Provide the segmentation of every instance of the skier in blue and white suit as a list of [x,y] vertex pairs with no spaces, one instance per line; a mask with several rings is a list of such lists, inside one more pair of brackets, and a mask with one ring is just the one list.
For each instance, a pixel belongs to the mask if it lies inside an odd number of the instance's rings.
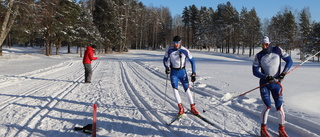
[[[260,78],[260,94],[263,101],[265,105],[264,109],[262,110],[261,131],[261,136],[268,136],[267,127],[266,127],[268,115],[271,106],[271,102],[270,95],[271,94],[274,100],[276,108],[278,112],[279,130],[279,135],[282,136],[287,136],[287,135],[284,129],[284,123],[285,115],[283,109],[283,104],[282,87],[280,83],[292,65],[292,60],[290,56],[286,53],[279,47],[270,45],[269,38],[265,35],[261,41],[263,49],[255,57],[252,68],[253,75]],[[281,59],[285,61],[286,63],[283,70],[281,72]]]
[[[191,108],[191,112],[194,114],[199,114],[195,107],[191,92],[189,87],[189,83],[188,78],[185,67],[186,65],[186,58],[190,61],[192,69],[191,80],[193,82],[197,79],[195,78],[196,74],[196,69],[195,62],[191,55],[189,50],[182,46],[181,45],[181,39],[178,35],[173,38],[173,43],[174,45],[168,48],[163,59],[163,61],[166,71],[166,75],[170,74],[171,85],[172,85],[175,97],[177,101],[179,109],[179,113],[178,114],[180,115],[184,113],[184,107],[183,109],[181,98],[179,94],[178,87],[178,81],[180,80],[184,89],[184,90],[187,94],[189,98]],[[168,60],[170,61],[170,65],[169,66]]]

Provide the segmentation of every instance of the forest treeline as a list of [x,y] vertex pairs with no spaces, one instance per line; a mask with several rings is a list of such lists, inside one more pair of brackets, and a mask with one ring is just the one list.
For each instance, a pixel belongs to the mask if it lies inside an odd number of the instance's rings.
[[243,7],[239,12],[230,2],[218,4],[216,7],[196,7],[194,4],[184,8],[181,15],[172,16],[170,10],[166,7],[160,7],[146,6],[137,0],[25,0],[4,0],[0,2],[0,55],[2,55],[2,46],[20,45],[25,46],[41,46],[45,47],[45,55],[59,54],[59,49],[63,46],[68,46],[70,51],[71,46],[77,46],[82,54],[81,47],[91,44],[97,45],[101,52],[107,53],[113,51],[120,52],[124,52],[130,49],[157,49],[164,48],[171,45],[173,35],[180,35],[183,40],[183,45],[189,48],[194,49],[213,50],[217,52],[237,54],[242,54],[249,49],[249,56],[255,55],[253,48],[260,46],[260,38],[264,35],[269,36],[275,46],[280,46],[289,53],[294,49],[300,49],[301,61],[309,54],[312,54],[320,50],[320,22],[311,21],[311,14],[308,8],[301,9],[298,13],[294,14],[289,7],[278,12],[270,19],[260,19],[256,12],[255,8],[249,9]]

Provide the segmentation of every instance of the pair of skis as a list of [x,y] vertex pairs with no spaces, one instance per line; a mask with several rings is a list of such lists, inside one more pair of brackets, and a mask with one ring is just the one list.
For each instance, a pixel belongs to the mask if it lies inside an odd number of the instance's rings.
[[[214,123],[213,123],[204,117],[199,114],[195,114],[191,113],[193,115],[205,122],[209,124],[210,125],[214,126]],[[185,112],[184,114],[179,115],[172,120],[171,121],[170,123],[166,123],[167,127],[168,126],[172,125],[175,121],[179,121],[182,117],[184,115],[189,111]]]

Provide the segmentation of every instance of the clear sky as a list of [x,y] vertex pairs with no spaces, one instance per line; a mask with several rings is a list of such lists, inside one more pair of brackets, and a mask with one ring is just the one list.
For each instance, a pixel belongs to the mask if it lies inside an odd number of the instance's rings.
[[147,6],[161,7],[159,6],[167,7],[170,9],[172,16],[176,16],[174,15],[179,14],[181,15],[184,8],[184,7],[188,7],[194,4],[199,10],[202,6],[211,7],[215,10],[217,9],[217,5],[220,4],[225,4],[229,1],[230,1],[232,5],[236,8],[238,12],[241,12],[242,7],[246,7],[248,11],[254,8],[262,21],[266,18],[270,19],[278,13],[287,7],[292,11],[295,16],[305,7],[308,7],[311,14],[311,20],[313,21],[320,22],[320,0],[139,0],[141,2],[146,6],[149,7]]

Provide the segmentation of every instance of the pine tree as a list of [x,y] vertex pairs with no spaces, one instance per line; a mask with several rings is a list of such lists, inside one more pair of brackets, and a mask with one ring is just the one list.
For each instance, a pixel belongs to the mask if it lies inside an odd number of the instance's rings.
[[119,7],[115,2],[114,0],[110,0],[106,1],[102,0],[98,0],[95,4],[95,9],[93,13],[94,24],[96,25],[101,34],[105,41],[105,48],[109,49],[114,48],[120,49],[122,37],[121,36],[121,29],[119,25],[120,23],[119,24],[120,19],[124,19],[121,17],[119,17],[117,9]]
[[[318,23],[314,23],[313,26],[313,30],[311,36],[312,43],[313,47],[313,51],[316,52],[320,51],[320,22]],[[317,58],[318,56],[318,62],[320,62],[320,56],[318,53]]]
[[311,52],[311,50],[308,38],[310,35],[312,30],[310,20],[310,14],[307,8],[304,8],[300,14],[300,19],[299,17],[300,23],[299,22],[300,32],[300,39],[301,43],[300,52],[300,59],[303,60],[305,59],[305,57],[304,55]]
[[183,11],[182,16],[183,20],[182,21],[184,22],[185,32],[185,36],[184,36],[186,40],[186,43],[184,43],[188,46],[186,47],[189,48],[190,42],[190,37],[189,33],[190,35],[191,23],[191,13],[190,11],[186,6]]

